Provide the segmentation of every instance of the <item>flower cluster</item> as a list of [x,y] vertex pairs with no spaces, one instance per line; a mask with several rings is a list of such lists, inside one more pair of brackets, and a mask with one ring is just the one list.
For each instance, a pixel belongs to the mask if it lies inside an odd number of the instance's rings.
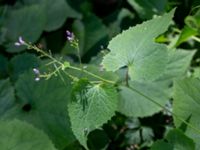
[[66,32],[67,38],[67,39],[69,42],[73,42],[75,38],[74,34],[71,32],[67,30]]
[[40,79],[40,72],[37,68],[33,68],[33,71],[36,77],[35,76],[35,81],[39,81]]

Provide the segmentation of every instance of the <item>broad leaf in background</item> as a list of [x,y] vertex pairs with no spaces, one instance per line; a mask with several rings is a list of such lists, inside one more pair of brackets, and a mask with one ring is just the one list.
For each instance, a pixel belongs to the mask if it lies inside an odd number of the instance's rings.
[[176,129],[172,129],[174,130],[170,130],[166,137],[167,142],[163,140],[160,140],[154,143],[151,149],[152,150],[195,150],[195,143],[190,138],[185,135],[180,131]]
[[0,121],[0,141],[1,149],[4,150],[12,149],[13,150],[56,150],[56,149],[53,144],[50,140],[47,135],[43,134],[45,133],[41,131],[29,124],[28,123],[17,120],[14,120],[10,121]]
[[21,76],[16,83],[17,99],[13,108],[7,111],[7,113],[1,118],[8,119],[17,118],[21,120],[24,120],[43,130],[50,138],[58,149],[62,149],[75,140],[72,132],[70,127],[69,118],[67,112],[67,104],[70,98],[71,85],[69,81],[65,78],[66,84],[63,83],[59,77],[53,77],[47,81],[42,79],[38,82],[34,80],[35,77],[32,72],[27,72]]
[[73,9],[67,4],[66,0],[44,0],[46,3],[46,15],[47,21],[45,26],[45,30],[48,31],[52,31],[57,29],[61,27],[65,22],[67,18],[81,18],[81,14],[80,14]]
[[1,106],[0,111],[0,119],[1,117],[1,116],[5,114],[9,108],[10,109],[14,104],[15,100],[14,89],[11,84],[9,80],[10,79],[6,79],[4,80],[0,80],[0,108]]
[[[118,13],[115,20],[113,21],[115,22],[110,23],[108,29],[109,27],[109,37],[111,38],[115,36],[120,33],[122,29],[121,28],[122,24],[123,24],[125,19],[128,19],[132,21],[132,18],[133,20],[135,16],[130,10],[123,8],[118,12]],[[110,20],[112,19],[111,17],[113,17],[111,14],[110,18]],[[107,19],[108,21],[109,19],[109,18]],[[126,25],[127,27],[127,24]]]
[[29,6],[23,7],[19,9],[13,9],[10,13],[9,11],[8,17],[6,17],[4,21],[3,26],[6,30],[6,44],[5,42],[6,51],[11,52],[18,52],[24,50],[26,47],[23,46],[17,47],[13,44],[17,41],[18,41],[19,36],[22,36],[24,40],[31,42],[36,42],[42,33],[45,25],[46,19],[42,9],[41,10],[39,5],[33,5]]
[[167,0],[128,0],[128,2],[136,11],[140,17],[140,18],[145,19],[150,19],[154,16],[153,15],[157,14],[161,14],[165,12],[165,8],[167,4]]
[[168,58],[167,49],[166,45],[155,43],[154,40],[157,36],[166,31],[170,23],[174,13],[174,10],[169,13],[161,17],[156,17],[156,18],[131,28],[123,32],[111,40],[108,47],[112,51],[107,54],[104,58],[102,63],[106,70],[111,71],[116,71],[122,67],[127,66],[129,75],[132,80],[143,81],[151,81],[156,79],[163,74],[164,71],[167,64]]
[[8,71],[12,80],[14,80],[14,81],[18,79],[19,75],[20,75],[24,72],[29,70],[30,69],[34,68],[38,68],[41,62],[40,63],[40,59],[38,59],[35,55],[28,53],[24,53],[22,54],[16,55],[13,57],[12,58],[9,63],[8,67]]
[[6,77],[7,73],[8,61],[8,60],[5,56],[1,55],[0,56],[0,65],[1,63],[0,72],[0,79]]
[[82,145],[87,149],[87,134],[93,130],[98,128],[109,120],[114,115],[117,108],[118,98],[118,96],[115,88],[111,86],[107,85],[95,85],[88,89],[87,93],[84,96],[88,102],[84,110],[82,104],[76,101],[72,101],[72,102],[68,104],[68,109],[71,122],[71,126],[74,133],[74,134],[81,144]]
[[[94,50],[94,48],[98,50],[99,49],[100,51],[100,47],[104,42],[104,40],[108,38],[108,31],[106,27],[99,18],[92,14],[87,14],[82,21],[78,20],[74,21],[74,22],[72,25],[72,29],[76,36],[79,41],[80,51],[80,55],[82,56],[88,52],[89,51]],[[73,49],[75,48],[70,48],[70,44],[68,43],[67,42],[65,46],[62,51],[62,52],[66,54],[77,54],[77,50]]]
[[[184,79],[175,81],[174,94],[173,111],[178,117],[183,119],[188,122],[192,126],[198,130],[198,132],[194,129],[190,128],[192,127],[187,126],[185,130],[185,134],[194,140],[197,145],[196,146],[196,150],[198,150],[200,147],[200,116],[199,118],[200,110],[200,91],[199,93],[200,85],[200,81],[199,79],[191,78],[188,78]],[[173,116],[176,127],[184,126],[183,125],[184,123],[179,120],[176,116]]]
[[185,75],[190,65],[191,61],[193,57],[196,52],[195,50],[189,50],[178,49],[174,50],[170,50],[169,52],[169,56],[168,63],[166,69],[164,73],[158,80],[171,80],[175,78],[181,77]]
[[131,88],[135,89],[145,95],[152,99],[157,103],[158,103],[164,107],[168,100],[169,100],[169,96],[167,92],[167,87],[154,83],[146,83],[148,84],[136,82],[132,82],[128,84],[130,87],[121,86],[120,89],[120,98],[118,110],[123,114],[127,116],[134,117],[144,117],[152,115],[157,112],[161,110],[162,110],[162,108],[150,100],[145,97],[141,95],[137,92],[131,89]]
[[61,27],[65,22],[67,18],[81,18],[81,14],[80,14],[70,7],[66,1],[66,0],[30,0],[23,0],[23,3],[27,5],[31,5],[35,4],[40,5],[40,8],[43,12],[45,16],[46,20],[46,21],[45,25],[44,30],[48,31],[52,31],[57,29]]

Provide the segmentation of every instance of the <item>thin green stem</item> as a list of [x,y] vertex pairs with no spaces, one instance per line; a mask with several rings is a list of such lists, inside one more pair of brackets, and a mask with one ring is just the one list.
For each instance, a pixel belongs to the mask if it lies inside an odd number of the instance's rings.
[[[86,70],[82,67],[80,68],[73,66],[68,66],[67,68],[83,72],[93,77],[102,81],[107,82],[105,83],[115,84],[115,82],[110,80],[105,79],[95,74],[93,74],[93,73]],[[60,65],[60,66],[64,66],[64,64],[60,61],[51,56],[51,55],[40,49],[36,46],[26,43],[25,44],[29,49],[33,49],[40,53],[44,56],[49,58]],[[74,77],[65,71],[64,71],[66,75],[68,75],[70,78],[75,79],[77,78],[75,77]],[[61,68],[62,70],[62,67]]]
[[74,66],[69,66],[68,68],[79,71],[82,71],[87,74],[102,81],[112,84],[115,84],[115,82],[110,80],[105,79],[101,77],[86,70],[84,70]]

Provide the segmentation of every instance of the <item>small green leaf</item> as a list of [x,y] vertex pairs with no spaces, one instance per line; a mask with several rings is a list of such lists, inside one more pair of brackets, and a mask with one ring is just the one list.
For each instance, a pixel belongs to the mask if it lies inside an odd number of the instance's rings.
[[43,132],[29,124],[28,123],[17,120],[12,120],[14,121],[0,121],[0,141],[1,149],[4,150],[10,150],[8,149],[17,150],[56,150],[56,149],[48,137],[48,136],[43,133]]
[[82,105],[76,101],[72,101],[72,102],[68,104],[68,109],[71,122],[71,126],[74,133],[74,134],[81,144],[82,145],[87,149],[87,136],[89,132],[93,130],[98,128],[105,123],[114,115],[117,108],[118,96],[115,88],[111,86],[107,85],[95,85],[89,89],[85,95],[87,99],[87,103],[88,103],[84,110],[82,109]]
[[132,80],[143,81],[151,81],[156,79],[163,74],[164,71],[167,64],[168,56],[167,51],[167,47],[162,44],[155,43],[154,40],[157,36],[166,31],[170,23],[174,13],[174,10],[169,13],[161,17],[156,17],[156,18],[131,28],[123,32],[111,40],[108,47],[112,51],[105,56],[102,63],[105,68],[109,71],[115,71],[123,67],[127,66],[129,75]]

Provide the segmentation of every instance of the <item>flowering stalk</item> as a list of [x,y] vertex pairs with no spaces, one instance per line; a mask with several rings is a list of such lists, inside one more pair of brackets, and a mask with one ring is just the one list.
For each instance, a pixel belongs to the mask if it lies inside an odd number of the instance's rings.
[[[69,69],[77,70],[75,71],[80,71],[93,77],[100,80],[101,81],[112,84],[115,84],[115,82],[110,80],[105,79],[93,73],[86,70],[85,69],[84,67],[78,68],[80,67],[71,66],[69,62],[64,62],[64,63],[59,60],[55,58],[50,54],[42,50],[36,46],[26,42],[20,37],[19,36],[19,41],[14,44],[18,43],[20,43],[16,45],[18,46],[25,45],[28,49],[32,49],[41,54],[41,56],[44,56],[50,59],[55,63],[59,65],[54,71],[48,74],[47,73],[43,74],[40,73],[38,69],[34,68],[33,72],[34,72],[36,76],[35,80],[38,81],[40,80],[40,76],[41,77],[48,79],[54,75],[56,75],[61,70],[74,81],[77,81],[78,79],[78,78],[70,74],[66,71],[67,67]],[[95,83],[99,82],[100,81],[95,81]],[[71,39],[70,37],[69,39]]]

